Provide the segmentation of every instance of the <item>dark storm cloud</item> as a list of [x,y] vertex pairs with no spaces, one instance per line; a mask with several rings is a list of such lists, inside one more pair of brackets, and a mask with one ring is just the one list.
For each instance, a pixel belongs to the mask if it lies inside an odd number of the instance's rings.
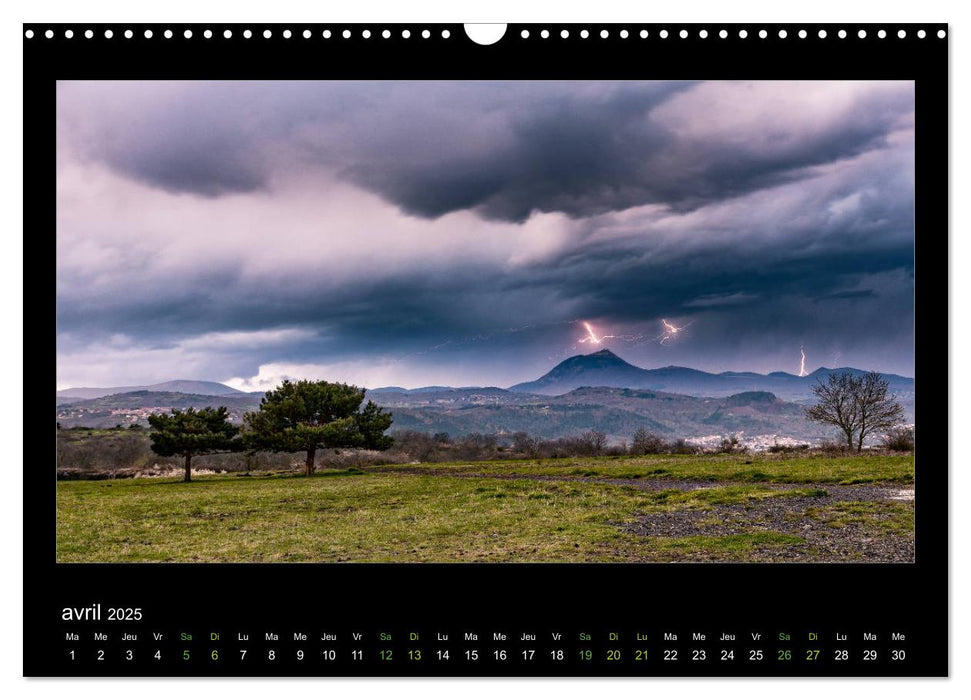
[[837,292],[819,296],[813,300],[817,302],[829,300],[847,300],[872,298],[876,295],[873,289],[864,289],[862,290],[852,290]]
[[[679,364],[708,369],[785,369],[803,343],[814,365],[843,361],[909,374],[913,364],[913,92],[910,83],[824,84],[635,83],[423,84],[66,84],[58,92],[58,375],[73,384],[131,384],[180,376],[216,379],[240,378],[239,386],[260,387],[288,371],[365,382],[507,384],[533,378],[566,353],[580,352],[578,320],[595,321],[599,331],[631,338],[615,350],[641,365]],[[662,347],[655,340],[663,317],[691,324],[683,339]],[[357,375],[384,358],[391,358],[383,373]]]
[[[457,337],[538,322],[607,317],[624,324],[658,316],[696,313],[700,289],[706,296],[735,300],[721,310],[733,318],[750,314],[769,300],[784,298],[822,304],[851,300],[870,301],[878,295],[865,285],[874,276],[913,269],[913,249],[905,243],[866,251],[831,250],[803,258],[791,258],[783,244],[733,251],[730,247],[709,249],[675,261],[656,262],[626,241],[574,253],[550,265],[537,265],[508,274],[486,265],[458,270],[449,268],[407,271],[332,288],[323,280],[262,285],[258,292],[244,280],[227,273],[183,282],[175,295],[163,283],[143,288],[139,295],[92,307],[64,298],[59,309],[59,327],[80,337],[101,335],[108,326],[156,344],[209,332],[294,327],[334,330],[341,342],[328,342],[326,330],[306,339],[302,348],[293,348],[288,359],[308,358],[323,349],[360,354],[387,347],[418,349]],[[772,321],[773,333],[803,332],[806,317],[794,314]],[[838,313],[828,324],[850,331],[859,318]],[[549,313],[555,299],[569,300],[567,315]],[[218,279],[219,294],[212,293],[214,279]]]
[[[122,103],[80,105],[69,87],[60,91],[68,126],[85,135],[85,157],[101,160],[127,176],[170,191],[215,196],[267,188],[273,175],[322,167],[380,195],[412,214],[432,218],[458,210],[475,209],[484,217],[519,222],[536,210],[582,217],[658,202],[680,210],[806,177],[808,168],[879,147],[911,102],[908,90],[864,93],[810,127],[788,123],[789,114],[745,124],[730,137],[684,130],[679,99],[692,83],[498,83],[476,83],[474,87],[428,82],[400,84],[374,83],[215,83],[136,94]],[[104,130],[91,133],[90,120],[100,120]],[[718,104],[715,109],[737,110],[737,104]],[[778,110],[792,109],[781,99]]]

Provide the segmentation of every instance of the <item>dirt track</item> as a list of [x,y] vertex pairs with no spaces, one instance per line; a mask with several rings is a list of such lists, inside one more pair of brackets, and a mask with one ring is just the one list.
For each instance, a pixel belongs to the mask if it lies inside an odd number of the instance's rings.
[[[625,532],[646,537],[678,538],[696,536],[724,536],[750,534],[762,531],[788,534],[801,538],[803,543],[780,546],[776,544],[749,552],[744,561],[818,563],[823,562],[910,563],[915,560],[914,532],[901,533],[880,524],[891,517],[880,513],[839,519],[840,512],[832,509],[836,504],[887,503],[903,504],[914,501],[914,488],[894,485],[853,485],[800,483],[780,484],[763,482],[758,485],[771,489],[826,492],[822,495],[753,499],[743,504],[714,505],[701,509],[686,509],[638,515],[634,524],[619,525]],[[663,479],[623,479],[566,475],[503,475],[472,473],[446,475],[453,478],[492,478],[501,480],[576,481],[626,486],[649,491],[676,490],[682,491],[731,486],[736,482]],[[678,556],[678,561],[712,561],[717,559],[686,553]],[[395,468],[396,472],[433,475],[429,470]]]
[[639,515],[635,524],[622,526],[624,530],[638,535],[655,537],[722,536],[753,533],[761,531],[786,533],[801,538],[805,542],[780,547],[776,545],[753,553],[752,561],[904,563],[914,562],[915,544],[913,533],[898,533],[889,528],[881,528],[881,520],[889,521],[890,516],[874,513],[864,518],[850,516],[832,524],[825,520],[839,520],[839,512],[825,507],[846,508],[836,504],[879,502],[901,503],[913,500],[913,490],[879,486],[842,486],[823,484],[819,485],[777,486],[773,488],[817,488],[828,493],[824,496],[754,499],[744,504],[722,505],[701,509]]

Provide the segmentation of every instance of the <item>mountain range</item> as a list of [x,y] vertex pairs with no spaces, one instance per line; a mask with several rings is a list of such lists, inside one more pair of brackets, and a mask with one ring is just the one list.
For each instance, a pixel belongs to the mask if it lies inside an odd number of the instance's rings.
[[[507,388],[430,386],[411,390],[400,387],[381,387],[367,391],[367,397],[394,413],[394,429],[453,434],[527,432],[537,437],[556,438],[596,428],[616,439],[628,439],[637,428],[643,427],[671,438],[738,433],[775,436],[813,442],[827,436],[827,430],[804,419],[804,406],[812,401],[812,385],[834,372],[864,373],[855,368],[819,369],[804,377],[786,373],[727,372],[715,374],[684,367],[643,369],[630,364],[608,350],[568,358],[534,381]],[[240,421],[244,412],[255,410],[264,394],[242,392],[215,382],[181,380],[142,387],[66,389],[57,393],[57,421],[63,426],[109,427],[134,423],[145,425],[149,413],[174,408],[226,405],[233,421]],[[886,373],[885,377],[903,406],[909,422],[913,421],[914,379]]]
[[209,381],[189,380],[174,380],[150,385],[126,386],[97,388],[93,387],[84,387],[70,388],[57,391],[56,395],[58,403],[64,403],[76,400],[94,399],[112,395],[139,391],[160,392],[170,392],[214,396],[225,396],[245,393],[221,383]]
[[[583,386],[649,389],[693,396],[722,397],[748,391],[768,391],[783,399],[794,401],[812,400],[812,388],[820,379],[825,380],[828,375],[846,372],[856,375],[865,374],[863,370],[848,367],[832,369],[822,367],[803,377],[784,372],[773,372],[766,375],[750,372],[726,372],[715,374],[685,367],[671,366],[653,369],[642,369],[627,362],[609,350],[604,349],[594,353],[570,357],[536,380],[511,386],[509,391],[548,395],[560,395]],[[914,379],[893,374],[883,374],[893,392],[904,401],[913,396]]]

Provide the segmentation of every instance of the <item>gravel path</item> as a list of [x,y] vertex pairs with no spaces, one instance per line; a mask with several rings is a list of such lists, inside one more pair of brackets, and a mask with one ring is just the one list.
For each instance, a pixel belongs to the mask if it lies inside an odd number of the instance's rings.
[[[634,523],[618,526],[626,532],[645,537],[678,538],[696,536],[726,536],[770,532],[793,535],[804,540],[798,544],[755,547],[744,555],[744,562],[820,563],[839,562],[874,563],[912,563],[915,559],[914,533],[899,533],[881,526],[881,520],[888,520],[892,514],[877,512],[846,519],[837,525],[827,524],[814,510],[849,502],[881,503],[898,505],[914,501],[914,489],[892,485],[853,485],[801,483],[783,484],[760,482],[759,486],[775,490],[817,490],[827,494],[812,496],[786,496],[752,499],[743,504],[709,506],[702,509],[687,508],[671,511],[638,515]],[[731,486],[739,483],[728,481],[698,481],[654,478],[624,479],[567,475],[504,475],[473,473],[447,474],[453,478],[485,478],[505,480],[576,481],[628,486],[648,491],[675,490],[684,491]],[[718,554],[698,554],[686,552],[677,556],[676,561],[719,561]],[[392,471],[427,475],[432,474],[428,469],[396,469]],[[737,554],[730,560],[739,561]]]
[[[640,515],[634,524],[621,526],[624,531],[643,536],[676,538],[694,536],[723,536],[764,532],[774,532],[795,535],[804,541],[798,544],[755,548],[745,560],[764,562],[862,562],[867,563],[914,562],[915,546],[913,533],[900,534],[881,527],[881,521],[892,517],[878,512],[834,526],[812,515],[813,510],[848,502],[889,502],[898,504],[906,500],[913,501],[913,490],[875,486],[844,486],[821,484],[778,487],[783,489],[800,488],[819,488],[826,492],[826,496],[753,499],[746,503]],[[693,560],[712,560],[708,557],[698,557]]]

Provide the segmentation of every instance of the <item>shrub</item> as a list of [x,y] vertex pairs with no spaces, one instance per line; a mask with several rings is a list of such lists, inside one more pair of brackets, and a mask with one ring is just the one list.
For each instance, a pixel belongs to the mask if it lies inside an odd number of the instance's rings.
[[535,457],[538,453],[539,441],[525,432],[516,432],[511,437],[511,449],[515,452],[527,457]]
[[900,426],[889,430],[882,441],[882,446],[888,450],[906,452],[913,451],[915,447],[915,432],[913,427],[906,427]]
[[734,434],[723,437],[720,443],[718,452],[726,454],[741,454],[747,452],[748,448],[741,444],[738,436]]
[[661,454],[665,449],[665,443],[662,437],[643,428],[639,428],[635,432],[633,436],[630,448],[630,454],[635,455]]
[[787,454],[795,452],[801,452],[808,451],[810,446],[806,444],[790,445],[780,444],[774,444],[768,448],[768,452],[774,454]]
[[668,446],[667,451],[672,454],[695,454],[699,452],[699,448],[689,444],[683,439],[679,439],[672,443]]
[[828,440],[824,440],[819,446],[820,451],[828,455],[844,455],[848,453],[849,449],[845,443]]

